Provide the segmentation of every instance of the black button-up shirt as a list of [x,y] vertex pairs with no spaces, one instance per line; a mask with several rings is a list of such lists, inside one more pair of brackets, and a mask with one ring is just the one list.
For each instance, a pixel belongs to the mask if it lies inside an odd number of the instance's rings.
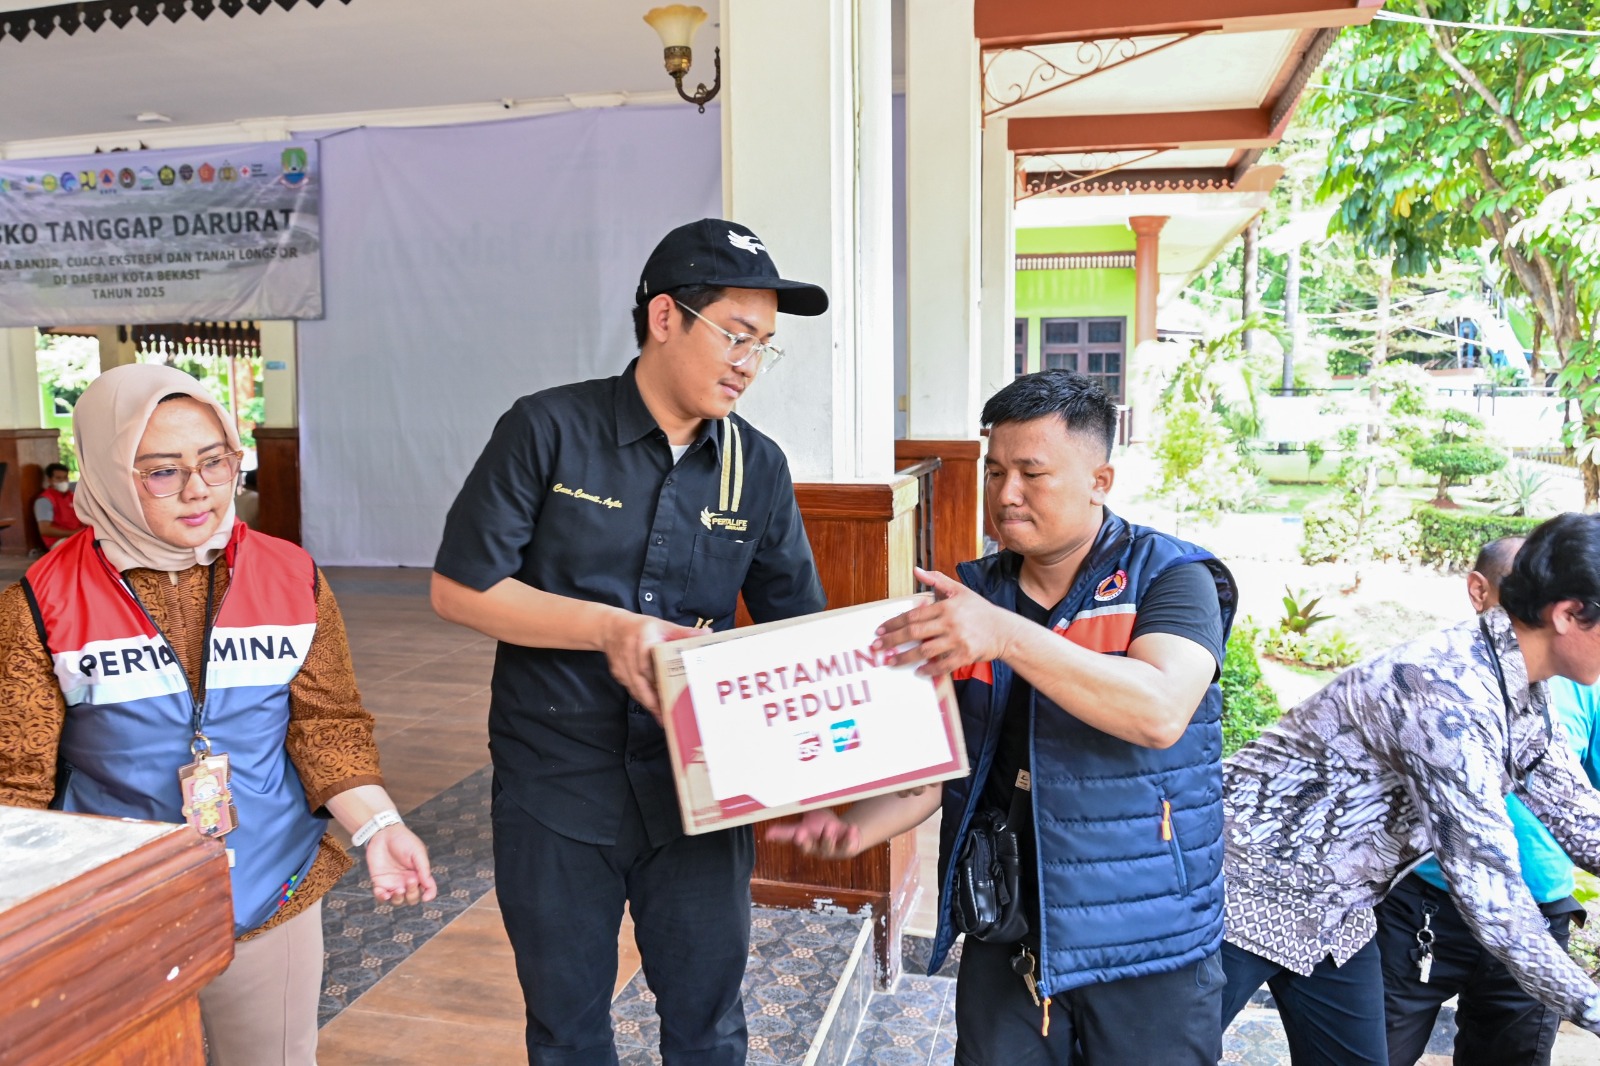
[[[676,466],[667,439],[642,400],[632,363],[621,376],[561,386],[519,399],[503,417],[449,512],[434,570],[453,581],[484,591],[509,576],[551,593],[623,608],[689,626],[732,627],[739,592],[758,623],[816,612],[825,603],[783,453],[737,414],[706,424]],[[614,843],[630,785],[654,843],[659,846],[682,832],[664,732],[611,676],[604,654],[500,644],[494,665],[489,731],[496,778],[525,811],[564,836],[599,844]]]

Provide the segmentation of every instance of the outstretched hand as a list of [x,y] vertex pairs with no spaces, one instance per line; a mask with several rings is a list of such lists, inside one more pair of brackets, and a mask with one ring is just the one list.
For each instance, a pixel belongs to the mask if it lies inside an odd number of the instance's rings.
[[949,673],[963,666],[1003,658],[1018,616],[997,607],[967,587],[941,573],[915,568],[916,579],[933,588],[937,601],[915,608],[880,625],[874,647],[891,651],[887,661],[893,664],[922,664],[917,671],[920,676],[931,677]]
[[836,811],[824,808],[807,812],[795,819],[779,821],[769,824],[765,834],[765,840],[792,843],[804,853],[820,858],[839,860],[851,858],[860,853],[862,849],[860,829],[842,819]]
[[612,675],[628,692],[631,697],[660,721],[662,716],[657,689],[652,649],[657,645],[668,641],[703,635],[703,631],[675,624],[652,616],[619,612],[618,616],[606,629],[603,639],[603,647]]

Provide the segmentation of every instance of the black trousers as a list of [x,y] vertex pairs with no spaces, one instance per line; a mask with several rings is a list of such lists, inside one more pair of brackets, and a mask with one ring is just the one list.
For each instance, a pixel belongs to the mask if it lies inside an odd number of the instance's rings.
[[1017,948],[968,939],[964,943],[956,986],[956,1066],[1215,1066],[1222,1053],[1221,996],[1224,980],[1220,959],[1215,955],[1177,971],[1085,986],[1056,996],[1051,1003],[1049,1035],[1042,1035],[1043,1009],[1037,1006],[1009,962]]
[[740,988],[748,957],[753,835],[748,827],[680,839],[651,848],[637,806],[629,804],[616,845],[604,846],[575,841],[548,829],[496,787],[492,808],[497,899],[512,947],[526,1006],[528,1059],[535,1066],[613,1066],[618,1062],[609,1010],[619,962],[617,946],[624,903],[629,905],[642,966],[661,1019],[661,1053],[664,1066],[742,1066],[746,1059],[747,1031]]
[[[1412,874],[1395,887],[1376,911],[1383,971],[1390,1065],[1413,1066],[1425,1051],[1441,1005],[1452,996],[1459,996],[1456,1012],[1458,1032],[1453,1055],[1456,1066],[1548,1066],[1561,1016],[1522,990],[1502,963],[1481,946],[1465,923],[1449,893]],[[1571,898],[1544,907],[1551,935],[1565,949],[1569,940],[1572,915],[1582,910]],[[1420,981],[1417,934],[1426,912],[1434,934],[1432,967],[1428,984]]]
[[1375,941],[1370,941],[1339,967],[1326,956],[1310,976],[1300,975],[1268,959],[1225,941],[1221,957],[1228,977],[1221,1020],[1225,1029],[1263,983],[1271,990],[1282,1022],[1294,1066],[1384,1066],[1386,1059],[1380,956]]

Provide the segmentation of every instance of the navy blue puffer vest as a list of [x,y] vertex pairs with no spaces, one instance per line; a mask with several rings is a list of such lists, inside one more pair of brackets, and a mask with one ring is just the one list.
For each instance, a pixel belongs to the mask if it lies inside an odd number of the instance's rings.
[[[1209,686],[1181,739],[1167,750],[1143,747],[1095,730],[1035,693],[1031,717],[1032,796],[1041,909],[1039,993],[1050,996],[1089,984],[1174,971],[1219,951],[1223,931],[1220,689]],[[1236,611],[1236,586],[1226,567],[1202,548],[1154,530],[1130,524],[1107,511],[1099,535],[1068,595],[1050,616],[1049,625],[1066,639],[1106,654],[1124,655],[1132,638],[1140,598],[1159,575],[1174,566],[1201,561],[1213,572],[1226,634]],[[955,937],[950,921],[951,858],[959,852],[995,755],[1014,675],[1004,660],[958,670],[955,680],[973,775],[945,784],[940,855],[941,907],[930,973],[942,963]],[[1003,552],[959,567],[961,581],[1003,609],[1015,610],[1020,556]]]

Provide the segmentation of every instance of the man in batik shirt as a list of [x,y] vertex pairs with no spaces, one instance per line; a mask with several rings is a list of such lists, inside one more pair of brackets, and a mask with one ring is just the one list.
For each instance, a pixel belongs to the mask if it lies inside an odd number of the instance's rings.
[[1273,990],[1296,1066],[1310,1063],[1387,1065],[1383,988],[1373,909],[1400,875],[1432,850],[1463,917],[1476,936],[1530,994],[1584,1027],[1600,1034],[1600,994],[1583,970],[1561,951],[1520,875],[1516,840],[1503,797],[1513,789],[1580,867],[1600,870],[1600,801],[1572,753],[1552,729],[1545,680],[1558,676],[1593,685],[1600,677],[1600,518],[1568,513],[1533,531],[1502,584],[1501,605],[1472,620],[1375,656],[1344,673],[1231,758],[1225,766],[1226,1024],[1264,981]]

